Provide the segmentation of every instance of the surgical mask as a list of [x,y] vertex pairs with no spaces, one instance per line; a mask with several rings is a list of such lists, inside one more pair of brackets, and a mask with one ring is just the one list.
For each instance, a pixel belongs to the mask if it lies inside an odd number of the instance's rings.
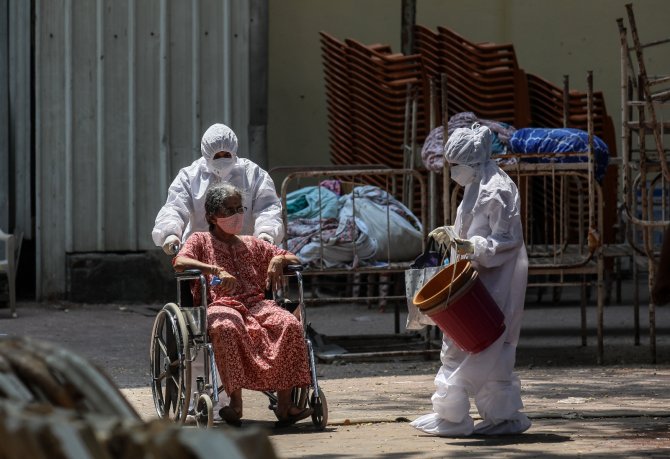
[[217,217],[217,226],[224,232],[228,234],[239,234],[242,230],[244,219],[244,213],[237,213],[233,215],[228,217]]
[[232,170],[236,163],[236,158],[234,154],[229,158],[219,158],[211,160],[209,162],[210,167],[215,174],[220,177],[224,177],[228,175]]
[[462,186],[465,186],[472,182],[475,176],[475,169],[470,166],[461,164],[451,166],[450,171],[451,178],[457,183]]

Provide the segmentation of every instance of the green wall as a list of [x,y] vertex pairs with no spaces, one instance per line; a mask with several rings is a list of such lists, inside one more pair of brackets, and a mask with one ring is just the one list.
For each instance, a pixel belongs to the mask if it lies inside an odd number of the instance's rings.
[[[569,74],[572,88],[585,91],[587,70],[594,70],[594,90],[604,91],[608,111],[618,131],[620,120],[620,47],[616,18],[623,17],[628,25],[625,6],[630,0],[417,0],[416,22],[433,30],[439,25],[452,29],[469,40],[479,42],[514,43],[519,65],[527,72],[535,74],[561,87],[564,74]],[[380,43],[391,45],[394,51],[400,52],[401,18],[401,0],[270,0],[269,65],[269,109],[268,134],[270,166],[329,164],[325,93],[318,31],[323,30],[339,39],[351,38],[367,44]],[[669,37],[670,0],[640,0],[633,2],[640,39],[647,42]],[[670,53],[670,45],[665,46],[665,57],[659,53],[648,55],[649,67],[669,74],[667,57]]]

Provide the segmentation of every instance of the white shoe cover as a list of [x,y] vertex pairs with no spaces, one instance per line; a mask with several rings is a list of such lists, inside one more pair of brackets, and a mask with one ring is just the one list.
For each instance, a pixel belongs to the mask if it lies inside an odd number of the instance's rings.
[[488,420],[485,420],[477,424],[474,429],[474,433],[478,435],[507,435],[520,434],[529,429],[532,423],[526,415],[518,412],[517,419],[503,421],[496,424]]
[[420,417],[409,424],[415,428],[431,435],[453,437],[468,436],[473,433],[474,425],[474,421],[469,415],[461,421],[457,423],[445,420],[435,413],[431,413]]

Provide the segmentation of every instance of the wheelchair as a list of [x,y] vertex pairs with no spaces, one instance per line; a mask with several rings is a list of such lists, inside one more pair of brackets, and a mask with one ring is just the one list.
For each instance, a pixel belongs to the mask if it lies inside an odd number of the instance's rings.
[[[176,274],[178,303],[167,303],[159,312],[154,321],[150,349],[151,388],[158,417],[168,419],[178,423],[184,423],[191,407],[197,426],[207,428],[213,425],[213,408],[223,390],[223,386],[219,385],[212,346],[207,334],[207,280],[199,270],[187,270]],[[311,385],[307,388],[294,388],[292,394],[293,403],[303,410],[308,405],[313,409],[311,419],[316,428],[323,430],[327,425],[328,411],[326,398],[318,383],[312,344],[307,334],[306,315],[303,297],[302,265],[290,265],[285,268],[282,285],[280,289],[265,296],[273,299],[281,306],[295,314],[296,308],[302,325],[311,377]],[[199,358],[203,359],[204,374],[195,376],[196,388],[192,388],[192,363]],[[189,285],[191,281],[196,281],[202,297],[200,305],[194,306]],[[274,411],[277,405],[276,392],[264,391],[269,400],[269,409]],[[290,300],[291,294],[295,290],[298,299]]]

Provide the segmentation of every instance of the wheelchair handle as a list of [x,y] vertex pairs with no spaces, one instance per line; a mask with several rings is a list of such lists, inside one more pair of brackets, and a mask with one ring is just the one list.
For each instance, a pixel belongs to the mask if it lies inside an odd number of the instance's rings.
[[169,250],[172,255],[176,255],[179,251],[181,246],[179,242],[176,242],[169,245]]
[[300,264],[291,264],[293,265],[288,265],[284,268],[286,272],[300,272],[304,270],[304,266]]

